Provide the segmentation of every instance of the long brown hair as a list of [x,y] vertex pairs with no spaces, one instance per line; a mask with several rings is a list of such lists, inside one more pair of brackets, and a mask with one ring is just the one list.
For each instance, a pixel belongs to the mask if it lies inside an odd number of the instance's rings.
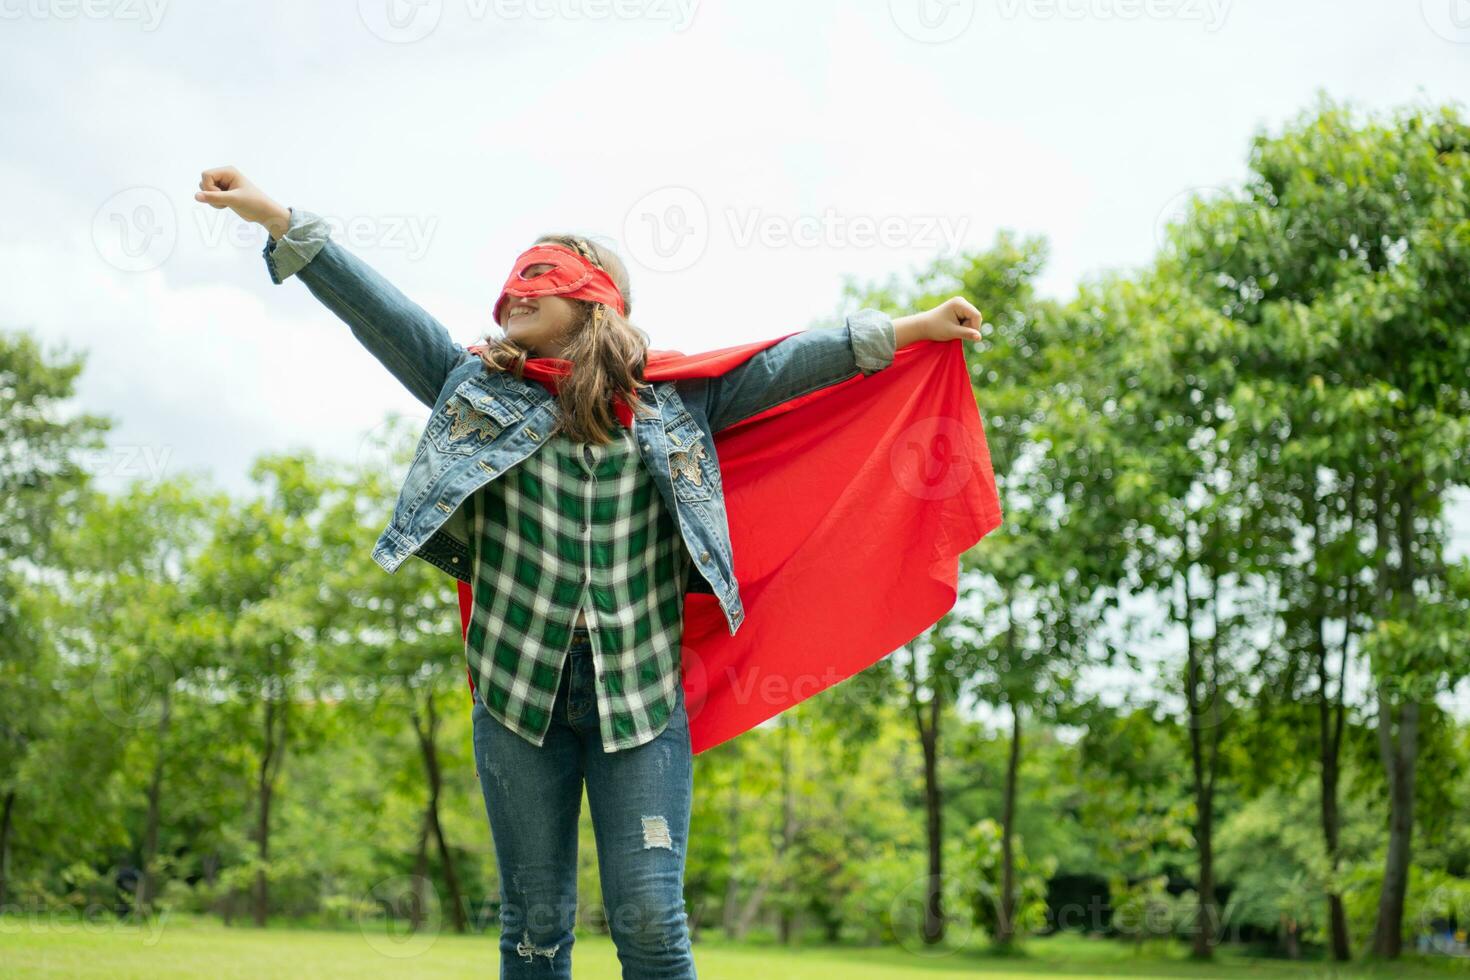
[[[574,441],[603,445],[612,441],[609,434],[620,425],[613,408],[613,396],[621,394],[637,412],[648,411],[636,396],[635,389],[647,387],[642,378],[650,337],[608,305],[570,298],[576,315],[562,356],[573,363],[570,377],[560,381],[556,395],[562,415],[556,427]],[[623,296],[626,313],[631,313],[632,301],[628,272],[622,261],[611,249],[582,237],[568,234],[541,235],[534,244],[555,243],[572,248],[593,264],[607,272]],[[480,358],[488,371],[508,371],[522,379],[526,359],[534,353],[505,337],[488,337]]]

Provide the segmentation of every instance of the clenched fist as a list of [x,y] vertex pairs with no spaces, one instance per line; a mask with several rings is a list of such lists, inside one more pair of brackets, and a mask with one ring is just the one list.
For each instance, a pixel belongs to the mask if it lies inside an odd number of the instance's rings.
[[195,199],[219,209],[229,208],[244,220],[264,226],[273,239],[278,239],[286,232],[290,215],[289,210],[272,199],[231,165],[203,170]]
[[980,327],[984,317],[970,302],[962,297],[956,296],[925,312],[894,319],[896,347],[901,348],[920,340],[945,341],[956,339],[977,341],[981,339]]

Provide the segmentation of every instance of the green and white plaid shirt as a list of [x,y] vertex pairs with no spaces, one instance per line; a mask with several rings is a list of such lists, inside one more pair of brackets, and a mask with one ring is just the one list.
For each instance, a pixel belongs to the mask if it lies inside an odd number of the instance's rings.
[[544,742],[578,612],[583,610],[592,644],[602,743],[608,753],[649,742],[666,727],[681,681],[684,586],[691,562],[675,521],[641,459],[631,432],[619,426],[609,446],[575,443],[558,431],[533,453],[466,500],[472,536],[474,606],[465,647],[478,696],[493,717],[538,747]]

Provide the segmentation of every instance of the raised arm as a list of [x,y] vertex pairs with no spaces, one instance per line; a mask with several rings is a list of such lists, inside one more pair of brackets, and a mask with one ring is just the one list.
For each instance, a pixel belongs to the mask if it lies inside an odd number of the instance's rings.
[[262,252],[272,281],[278,285],[295,274],[325,306],[348,324],[356,338],[421,402],[432,408],[449,373],[471,355],[455,342],[442,324],[409,299],[370,266],[331,238],[328,223],[316,214],[297,208],[285,209],[259,191],[234,169],[226,167],[204,172],[197,199],[217,207],[231,207],[245,219],[264,225],[271,235]]
[[926,312],[893,319],[878,309],[866,308],[846,317],[842,327],[804,330],[767,347],[724,375],[690,387],[689,397],[701,398],[712,430],[716,432],[792,399],[858,375],[869,375],[890,366],[898,349],[921,340],[980,339],[980,313],[967,301],[957,296]]
[[875,309],[864,309],[848,316],[842,327],[802,330],[760,351],[726,373],[691,387],[690,397],[701,398],[712,431],[717,432],[779,404],[862,373],[871,374],[891,364],[895,349],[895,327],[888,315]]

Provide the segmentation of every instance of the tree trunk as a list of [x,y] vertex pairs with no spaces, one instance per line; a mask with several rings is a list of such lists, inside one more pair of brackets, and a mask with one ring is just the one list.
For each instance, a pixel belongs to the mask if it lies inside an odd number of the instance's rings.
[[[779,851],[779,865],[783,870],[784,879],[788,868],[787,859],[795,840],[795,792],[791,777],[792,764],[791,737],[792,716],[787,714],[781,723],[782,739],[782,784],[783,814],[781,844]],[[793,911],[784,901],[779,909],[778,922],[779,941],[783,944],[790,944],[794,926]]]
[[921,745],[924,769],[926,824],[928,851],[928,873],[925,886],[922,938],[926,946],[943,942],[945,934],[945,920],[943,907],[942,800],[938,769],[939,724],[944,690],[943,677],[932,656],[929,674],[930,697],[926,705],[920,698],[921,681],[917,654],[912,652],[907,661],[909,706]]
[[[1420,708],[1416,693],[1409,691],[1393,697],[1384,678],[1378,683],[1378,742],[1389,790],[1389,841],[1372,948],[1375,956],[1396,960],[1401,953],[1404,910],[1411,851]],[[1415,586],[1413,478],[1399,485],[1397,496],[1398,616],[1412,618]]]
[[1301,959],[1300,931],[1298,923],[1283,912],[1281,916],[1281,927],[1282,949],[1286,958],[1293,960]]
[[[1340,751],[1344,722],[1344,707],[1341,700],[1342,676],[1338,677],[1338,699],[1329,701],[1325,643],[1321,641],[1325,619],[1318,617],[1318,672],[1320,689],[1318,703],[1320,756],[1321,823],[1326,852],[1334,879],[1340,864],[1340,824],[1339,801]],[[1350,961],[1350,947],[1342,895],[1334,889],[1327,893],[1330,947],[1334,959],[1340,962]],[[1343,650],[1344,668],[1347,654],[1345,641]]]
[[[467,923],[455,864],[439,818],[442,789],[442,771],[437,758],[437,730],[439,724],[435,697],[431,689],[427,694],[426,711],[428,722],[426,731],[420,732],[420,739],[429,785],[429,797],[426,810],[426,833],[433,836],[440,855],[454,930],[461,935],[467,932]],[[419,730],[416,719],[414,729]]]
[[942,942],[946,931],[942,905],[943,862],[942,857],[942,799],[938,770],[938,749],[939,687],[936,682],[932,685],[927,726],[921,723],[920,731],[924,765],[928,850],[928,875],[925,888],[925,904],[922,935],[925,944],[932,945]]
[[1197,834],[1199,841],[1199,872],[1198,876],[1199,912],[1192,948],[1192,956],[1201,959],[1207,959],[1212,957],[1215,938],[1216,906],[1212,843],[1213,822],[1212,817],[1212,794],[1202,790],[1196,797],[1201,810],[1197,825]]
[[1012,735],[1005,781],[1002,812],[1002,879],[996,939],[997,946],[1009,947],[1015,938],[1016,882],[1013,837],[1019,761],[1021,753],[1022,725],[1021,706],[1012,703],[1013,722]]
[[1181,620],[1185,628],[1187,653],[1185,690],[1188,709],[1192,780],[1196,809],[1195,836],[1198,855],[1198,914],[1192,944],[1192,956],[1198,959],[1212,958],[1215,939],[1216,903],[1213,864],[1213,793],[1222,721],[1219,709],[1218,663],[1216,657],[1220,638],[1218,628],[1218,594],[1212,595],[1212,604],[1217,616],[1215,636],[1210,640],[1209,664],[1206,670],[1204,654],[1193,634],[1193,597],[1188,583],[1192,561],[1185,561],[1183,578],[1184,610]]
[[[265,702],[264,725],[265,739],[258,771],[257,788],[257,821],[254,835],[257,842],[257,856],[261,866],[256,872],[253,891],[253,920],[256,927],[265,928],[268,923],[269,897],[269,883],[266,869],[269,861],[270,821],[274,787],[278,777],[287,739],[289,702],[283,690],[276,690]],[[285,680],[277,674],[270,681],[284,688]]]
[[766,876],[761,879],[746,900],[737,917],[735,933],[735,938],[743,938],[757,917],[765,897],[772,884],[772,877]]
[[[1329,596],[1319,587],[1314,640],[1314,657],[1318,683],[1318,725],[1319,733],[1321,820],[1325,849],[1334,882],[1340,866],[1340,825],[1339,792],[1345,713],[1344,689],[1356,613],[1355,570],[1350,568],[1344,578],[1344,599],[1341,613],[1345,623],[1334,691],[1331,685],[1326,636]],[[1339,962],[1350,962],[1351,952],[1344,905],[1341,894],[1333,887],[1327,893],[1329,945],[1332,957]],[[1350,483],[1348,503],[1349,536],[1357,538],[1359,485],[1355,474]],[[1314,534],[1314,553],[1321,555],[1320,514],[1314,491],[1308,503]]]
[[[416,935],[423,927],[427,918],[428,852],[428,843],[431,833],[429,825],[429,814],[426,808],[422,817],[416,850],[415,867],[412,886],[412,897],[408,909],[411,934]],[[395,910],[396,915],[402,910]]]
[[3,808],[0,812],[0,909],[5,906],[8,896],[8,887],[10,863],[10,844],[16,791],[12,788],[5,796]]
[[728,845],[727,882],[722,910],[722,929],[728,938],[737,940],[742,937],[737,934],[738,924],[739,870],[741,866],[741,783],[743,776],[743,758],[735,765],[730,787],[727,822],[729,830]]
[[1374,956],[1393,959],[1400,955],[1402,948],[1402,928],[1410,860],[1413,823],[1414,786],[1419,713],[1419,704],[1411,702],[1400,705],[1395,713],[1385,692],[1379,695],[1379,738],[1389,785],[1389,839],[1373,941]]
[[162,692],[162,709],[156,732],[156,754],[147,797],[148,802],[140,874],[135,892],[136,910],[146,916],[151,910],[151,903],[158,890],[155,886],[153,870],[157,860],[159,829],[161,818],[161,796],[167,749],[167,740],[171,716],[171,690],[166,686]]

